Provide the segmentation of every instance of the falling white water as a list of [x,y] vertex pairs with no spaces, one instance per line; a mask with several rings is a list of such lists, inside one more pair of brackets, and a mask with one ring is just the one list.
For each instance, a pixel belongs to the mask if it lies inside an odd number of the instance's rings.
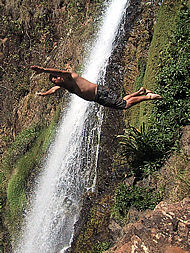
[[[60,123],[55,140],[50,149],[44,167],[44,171],[38,180],[36,189],[34,193],[30,211],[26,214],[25,225],[23,229],[23,233],[14,251],[16,253],[52,253],[63,252],[71,245],[74,229],[74,224],[76,223],[80,210],[80,204],[83,193],[87,190],[93,189],[96,181],[96,167],[98,155],[98,148],[103,115],[102,108],[98,109],[93,102],[87,102],[72,94],[70,103]],[[86,66],[83,72],[83,76],[90,81],[96,83],[100,77],[104,74],[105,69],[112,51],[113,43],[115,38],[127,4],[129,0],[112,0],[107,9],[96,41],[88,59],[86,61]]]

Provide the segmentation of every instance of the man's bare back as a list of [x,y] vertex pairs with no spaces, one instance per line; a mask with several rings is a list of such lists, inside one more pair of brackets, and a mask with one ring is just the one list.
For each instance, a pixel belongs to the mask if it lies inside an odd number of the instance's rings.
[[72,93],[73,93],[87,101],[94,101],[104,106],[109,107],[116,109],[125,109],[129,108],[134,105],[146,100],[150,100],[163,99],[160,95],[152,93],[153,91],[147,90],[143,87],[138,91],[122,98],[108,88],[103,86],[100,86],[89,81],[80,76],[76,73],[57,69],[45,68],[35,65],[30,68],[36,72],[36,74],[45,73],[50,74],[50,80],[55,86],[45,92],[38,92],[37,94],[42,96],[49,95],[61,88],[65,89]]

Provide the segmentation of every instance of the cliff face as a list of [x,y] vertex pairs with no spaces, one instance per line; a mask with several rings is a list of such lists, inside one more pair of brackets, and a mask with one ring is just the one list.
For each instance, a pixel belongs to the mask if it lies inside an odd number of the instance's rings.
[[[189,162],[185,163],[181,160],[189,157],[190,139],[190,127],[188,126],[183,129],[183,133],[180,144],[181,148],[181,154],[176,154],[170,157],[166,164],[162,169],[160,173],[161,174],[160,181],[157,182],[158,185],[165,182],[166,186],[165,194],[167,199],[171,199],[176,203],[171,203],[171,200],[166,202],[163,201],[158,204],[153,211],[149,210],[142,212],[138,212],[135,208],[130,210],[128,214],[128,223],[123,227],[112,221],[109,227],[113,236],[115,234],[117,238],[117,242],[115,246],[106,252],[109,253],[127,253],[135,251],[140,253],[144,252],[149,253],[185,253],[190,252],[189,234],[190,228],[190,199],[187,197],[181,201],[177,201],[181,193],[178,184],[179,182],[173,180],[172,174],[173,172],[172,168],[177,167],[181,167],[182,170],[189,170]],[[173,191],[175,191],[175,196],[172,196]],[[183,189],[185,189],[184,185]]]
[[[36,122],[46,121],[46,123],[50,122],[55,111],[58,99],[61,99],[62,93],[58,97],[48,98],[44,100],[34,95],[36,91],[49,89],[48,77],[42,76],[35,76],[30,69],[30,65],[39,65],[57,67],[68,69],[80,69],[85,51],[85,44],[92,36],[96,30],[95,21],[102,8],[101,5],[102,1],[96,1],[93,4],[89,1],[55,1],[46,2],[36,1],[32,5],[30,1],[19,2],[21,1],[2,1],[0,5],[1,21],[1,65],[0,76],[1,102],[0,106],[1,110],[1,134],[2,138],[1,147],[1,154],[4,152],[19,132]],[[84,54],[80,54],[82,50]]]
[[[174,223],[180,221],[181,213],[177,211],[178,206],[182,210],[185,205],[189,203],[188,199],[184,202],[172,205],[165,203],[158,204],[163,198],[171,202],[175,202],[189,196],[189,185],[184,176],[189,178],[188,167],[189,161],[188,154],[177,149],[169,166],[161,168],[166,157],[152,162],[148,168],[148,157],[153,160],[155,155],[161,154],[156,150],[160,143],[165,138],[162,134],[163,130],[168,126],[166,133],[167,143],[162,145],[169,145],[169,130],[172,125],[173,115],[169,116],[169,124],[162,112],[169,108],[167,104],[168,95],[162,105],[163,111],[159,112],[163,120],[158,119],[157,115],[153,114],[154,109],[148,104],[138,105],[126,112],[123,116],[119,113],[111,110],[105,110],[105,116],[103,125],[98,167],[98,176],[96,193],[85,196],[81,217],[76,225],[76,234],[71,249],[67,252],[103,252],[115,244],[117,245],[107,252],[186,252],[189,246],[188,241],[188,233],[189,229],[188,220],[189,215],[188,208],[184,210],[185,219],[178,228],[167,225],[168,221]],[[118,47],[115,51],[108,70],[107,81],[112,76],[111,72],[114,68],[114,79],[123,84],[125,94],[144,86],[154,91],[157,87],[156,79],[159,71],[163,68],[161,57],[167,53],[172,43],[170,40],[176,28],[176,21],[183,4],[179,1],[174,5],[172,1],[165,1],[161,11],[159,2],[133,1],[127,12],[125,32]],[[125,126],[131,125],[135,126],[134,132],[129,132],[131,139],[123,138],[123,143],[126,139],[136,144],[131,146],[139,154],[145,156],[142,160],[135,156],[135,161],[141,160],[138,169],[133,168],[138,165],[134,162],[130,167],[126,161],[121,159],[118,147],[118,140],[114,137],[122,131],[123,123],[119,119],[124,118]],[[146,146],[154,135],[153,126],[158,120],[162,126],[153,144],[152,150],[146,150]],[[184,100],[184,107],[186,107],[186,96],[180,98],[173,93],[174,102]],[[124,71],[123,79],[119,80],[116,62],[119,62],[119,69]],[[140,126],[144,124],[149,125],[152,119],[152,125],[146,134]],[[163,237],[163,248],[159,242],[159,231]],[[169,220],[167,213],[176,210]],[[169,74],[169,67],[163,74],[163,78]],[[169,85],[166,83],[166,90],[161,90],[163,96]],[[136,140],[142,135],[142,143]],[[161,227],[160,223],[166,219],[166,223]],[[157,241],[148,240],[149,236],[153,240],[156,235]],[[155,208],[154,212],[143,210]],[[129,148],[125,155],[131,154]],[[182,235],[178,236],[182,226]],[[187,134],[188,130],[184,128],[184,133]],[[164,46],[169,44],[165,52]],[[168,57],[170,62],[171,58],[170,53]],[[144,164],[145,171],[141,170]],[[161,86],[165,84],[162,79]],[[171,132],[175,132],[174,127]],[[175,117],[179,116],[178,112]],[[168,150],[168,154],[172,152]]]
[[91,40],[96,32],[97,27],[98,17],[101,12],[106,1],[72,1],[13,1],[10,0],[6,1],[0,1],[0,13],[1,17],[0,24],[1,29],[0,46],[0,115],[1,119],[0,142],[1,167],[0,182],[0,249],[11,253],[10,238],[18,228],[22,217],[23,208],[27,202],[28,194],[32,187],[33,179],[40,169],[40,165],[51,141],[53,137],[60,114],[64,109],[67,99],[67,93],[58,92],[57,94],[49,97],[41,97],[36,95],[36,91],[45,91],[51,87],[48,79],[48,75],[35,75],[30,69],[30,65],[40,65],[44,67],[51,67],[80,72],[82,68],[82,63],[86,53],[86,43]]
[[[103,1],[99,0],[60,1],[14,1],[0,1],[1,26],[0,79],[1,146],[0,205],[0,251],[11,252],[10,238],[17,230],[22,216],[23,208],[27,201],[28,194],[32,188],[33,179],[40,169],[40,162],[43,158],[54,133],[60,114],[64,109],[67,101],[67,93],[58,93],[50,97],[39,97],[35,95],[36,91],[49,89],[50,85],[46,75],[34,75],[30,69],[30,65],[38,65],[80,71],[86,51],[86,43],[93,37],[96,30],[97,18],[101,11]],[[124,126],[131,124],[138,128],[142,122],[150,120],[149,106],[142,105],[143,109],[138,106],[125,113],[119,112],[109,109],[105,109],[105,113],[98,166],[98,175],[96,193],[85,195],[81,216],[76,226],[76,232],[72,247],[69,251],[77,253],[88,252],[102,252],[115,244],[122,237],[124,238],[109,252],[129,252],[136,250],[147,252],[147,247],[154,247],[160,252],[184,252],[188,250],[188,217],[189,199],[173,205],[161,202],[153,213],[140,212],[132,206],[124,220],[118,219],[113,211],[115,200],[115,193],[120,183],[124,183],[128,188],[136,189],[135,194],[140,195],[140,202],[144,201],[143,196],[136,190],[155,187],[162,188],[164,183],[165,199],[170,198],[171,186],[174,180],[172,168],[179,165],[183,172],[187,171],[188,155],[180,154],[178,161],[168,167],[163,168],[161,173],[150,174],[140,181],[136,176],[132,168],[127,166],[119,156],[117,135],[123,132]],[[150,53],[150,47],[155,30],[156,18],[162,1],[133,0],[127,11],[126,20],[123,34],[110,62],[107,72],[106,81],[115,80],[111,85],[113,89],[120,87],[123,93],[128,93],[139,88],[144,85],[148,88],[155,88],[155,84],[149,87],[151,81],[155,82],[153,75],[149,75],[151,80],[144,80],[148,58],[152,61],[150,65],[155,65],[154,74],[157,70],[156,60],[165,53],[162,49],[156,48],[153,57]],[[172,189],[177,186],[178,190],[175,202],[187,195],[189,185],[185,181],[183,175],[178,173],[176,168],[176,180]],[[168,15],[177,12],[181,1],[177,1],[175,6],[171,0],[165,0],[164,4],[167,8]],[[155,241],[149,246],[147,238],[147,234]],[[163,251],[159,251],[159,246],[162,239],[164,243]],[[165,171],[171,169],[171,174],[166,176]],[[164,224],[160,233],[160,221]],[[184,193],[179,187],[184,184]],[[163,104],[164,110],[169,105]],[[172,243],[177,240],[183,243]],[[137,188],[133,188],[133,184],[137,184]],[[160,34],[166,31],[161,29]]]
[[[119,183],[123,181],[123,176],[125,173],[119,161],[118,166],[118,140],[116,136],[123,131],[125,124],[128,125],[131,120],[131,115],[130,111],[124,113],[110,109],[105,109],[105,113],[104,120],[101,132],[101,138],[98,165],[97,170],[98,176],[96,189],[96,193],[86,195],[81,216],[76,226],[76,234],[71,248],[68,252],[78,253],[85,252],[101,252],[115,242],[121,234],[121,225],[112,218],[112,213],[115,191]],[[114,91],[119,92],[117,87],[122,85],[123,94],[128,94],[142,86],[144,71],[144,65],[146,65],[148,53],[154,30],[154,25],[158,11],[160,6],[158,2],[150,3],[152,2],[138,1],[131,1],[130,7],[126,11],[125,29],[120,38],[117,46],[114,51],[109,63],[107,70],[106,80]],[[134,83],[138,76],[140,76],[138,83]]]

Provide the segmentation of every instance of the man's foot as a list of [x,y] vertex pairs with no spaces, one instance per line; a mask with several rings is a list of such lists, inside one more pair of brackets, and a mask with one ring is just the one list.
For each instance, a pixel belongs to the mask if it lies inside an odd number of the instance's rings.
[[146,94],[151,93],[153,93],[151,90],[145,89],[146,91],[145,92]]
[[146,89],[143,87],[141,87],[139,91],[139,94],[142,95],[146,93]]
[[150,93],[149,93],[145,96],[147,96],[152,100],[156,100],[163,99],[163,97],[158,94]]

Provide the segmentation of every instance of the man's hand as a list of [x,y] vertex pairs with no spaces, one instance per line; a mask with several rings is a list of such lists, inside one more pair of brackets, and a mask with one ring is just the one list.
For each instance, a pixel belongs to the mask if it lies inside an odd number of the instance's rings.
[[43,96],[42,92],[36,92],[36,95]]
[[34,65],[30,67],[32,70],[36,71],[36,74],[39,74],[44,72],[44,68],[39,66]]

